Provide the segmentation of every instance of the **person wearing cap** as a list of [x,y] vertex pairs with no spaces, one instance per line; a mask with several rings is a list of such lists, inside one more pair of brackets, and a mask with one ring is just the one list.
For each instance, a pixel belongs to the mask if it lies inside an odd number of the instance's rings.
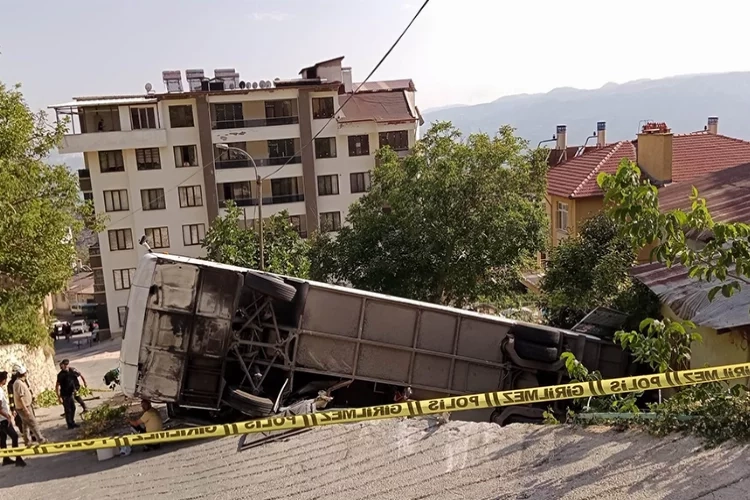
[[75,412],[76,410],[75,403],[77,399],[82,406],[84,411],[87,410],[80,396],[75,395],[80,386],[78,379],[82,375],[77,370],[69,366],[69,359],[63,359],[60,364],[61,371],[57,374],[57,380],[55,389],[59,402],[63,405],[66,422],[69,429],[73,429],[79,426],[75,422]]
[[17,378],[13,385],[13,397],[16,410],[22,421],[23,425],[23,439],[26,446],[31,445],[31,436],[34,435],[38,444],[45,444],[47,441],[41,433],[33,409],[33,396],[28,384],[26,381],[27,371],[23,364],[17,367]]
[[[8,380],[8,373],[4,371],[0,371],[0,449],[7,449],[7,438],[10,437],[12,447],[18,447],[18,441],[19,437],[13,425],[13,418],[8,399],[4,387]],[[4,457],[2,461],[2,466],[13,464],[19,467],[24,467],[26,463],[23,458],[19,456],[14,460],[10,457]]]

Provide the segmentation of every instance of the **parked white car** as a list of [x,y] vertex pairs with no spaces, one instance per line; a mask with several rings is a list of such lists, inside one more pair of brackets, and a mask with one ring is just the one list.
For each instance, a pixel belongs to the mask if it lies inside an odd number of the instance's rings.
[[71,334],[77,334],[86,333],[90,330],[85,320],[75,320],[71,325]]

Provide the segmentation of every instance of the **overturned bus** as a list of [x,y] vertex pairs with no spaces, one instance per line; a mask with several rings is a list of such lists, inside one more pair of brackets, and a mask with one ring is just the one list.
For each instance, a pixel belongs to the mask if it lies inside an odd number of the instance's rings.
[[[125,394],[167,403],[171,415],[187,409],[208,411],[213,418],[262,417],[324,393],[330,396],[323,402],[335,407],[360,407],[397,401],[553,385],[568,381],[560,353],[570,351],[589,368],[599,370],[605,378],[632,374],[628,355],[610,341],[587,335],[468,311],[179,256],[149,253],[142,256],[131,287],[120,359],[120,381]],[[506,423],[539,421],[550,403],[457,413],[456,418]]]

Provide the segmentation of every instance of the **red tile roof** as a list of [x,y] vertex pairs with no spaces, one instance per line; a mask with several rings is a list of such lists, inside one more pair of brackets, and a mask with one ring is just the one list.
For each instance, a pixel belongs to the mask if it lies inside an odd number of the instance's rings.
[[690,181],[710,173],[726,169],[741,164],[750,162],[750,142],[721,135],[704,132],[699,132],[691,134],[675,135],[673,139],[673,149],[672,182],[683,182]]
[[600,172],[615,173],[620,162],[624,158],[635,159],[635,149],[632,143],[628,141],[621,141],[610,145],[587,152],[550,169],[547,176],[549,194],[554,195],[575,198],[580,198],[599,195],[601,192],[595,179]]
[[[704,132],[675,135],[673,139],[672,183],[689,182],[707,174],[750,162],[750,142],[721,135]],[[585,153],[550,169],[548,176],[548,194],[576,198],[602,195],[596,183],[596,176],[602,171],[614,174],[621,158],[636,159],[636,147],[630,142],[623,142]],[[604,158],[617,145],[618,151],[610,158]]]
[[550,167],[553,167],[577,156],[598,148],[595,146],[570,146],[563,149],[550,149],[547,162]]
[[[350,122],[373,121],[380,123],[414,121],[418,119],[412,112],[403,91],[388,92],[356,93],[347,101],[342,110],[342,116],[337,120],[343,123]],[[350,95],[342,94],[338,97],[341,101]]]

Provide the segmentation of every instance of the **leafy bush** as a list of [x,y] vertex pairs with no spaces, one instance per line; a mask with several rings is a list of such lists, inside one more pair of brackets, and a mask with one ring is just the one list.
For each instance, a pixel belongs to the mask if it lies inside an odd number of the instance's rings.
[[82,438],[99,437],[107,434],[116,429],[124,424],[124,418],[127,411],[127,405],[112,406],[105,402],[104,404],[92,409],[83,415],[83,424],[80,433]]
[[38,394],[35,399],[35,403],[36,407],[40,408],[44,408],[54,406],[59,404],[58,398],[56,392],[52,390],[47,389]]

